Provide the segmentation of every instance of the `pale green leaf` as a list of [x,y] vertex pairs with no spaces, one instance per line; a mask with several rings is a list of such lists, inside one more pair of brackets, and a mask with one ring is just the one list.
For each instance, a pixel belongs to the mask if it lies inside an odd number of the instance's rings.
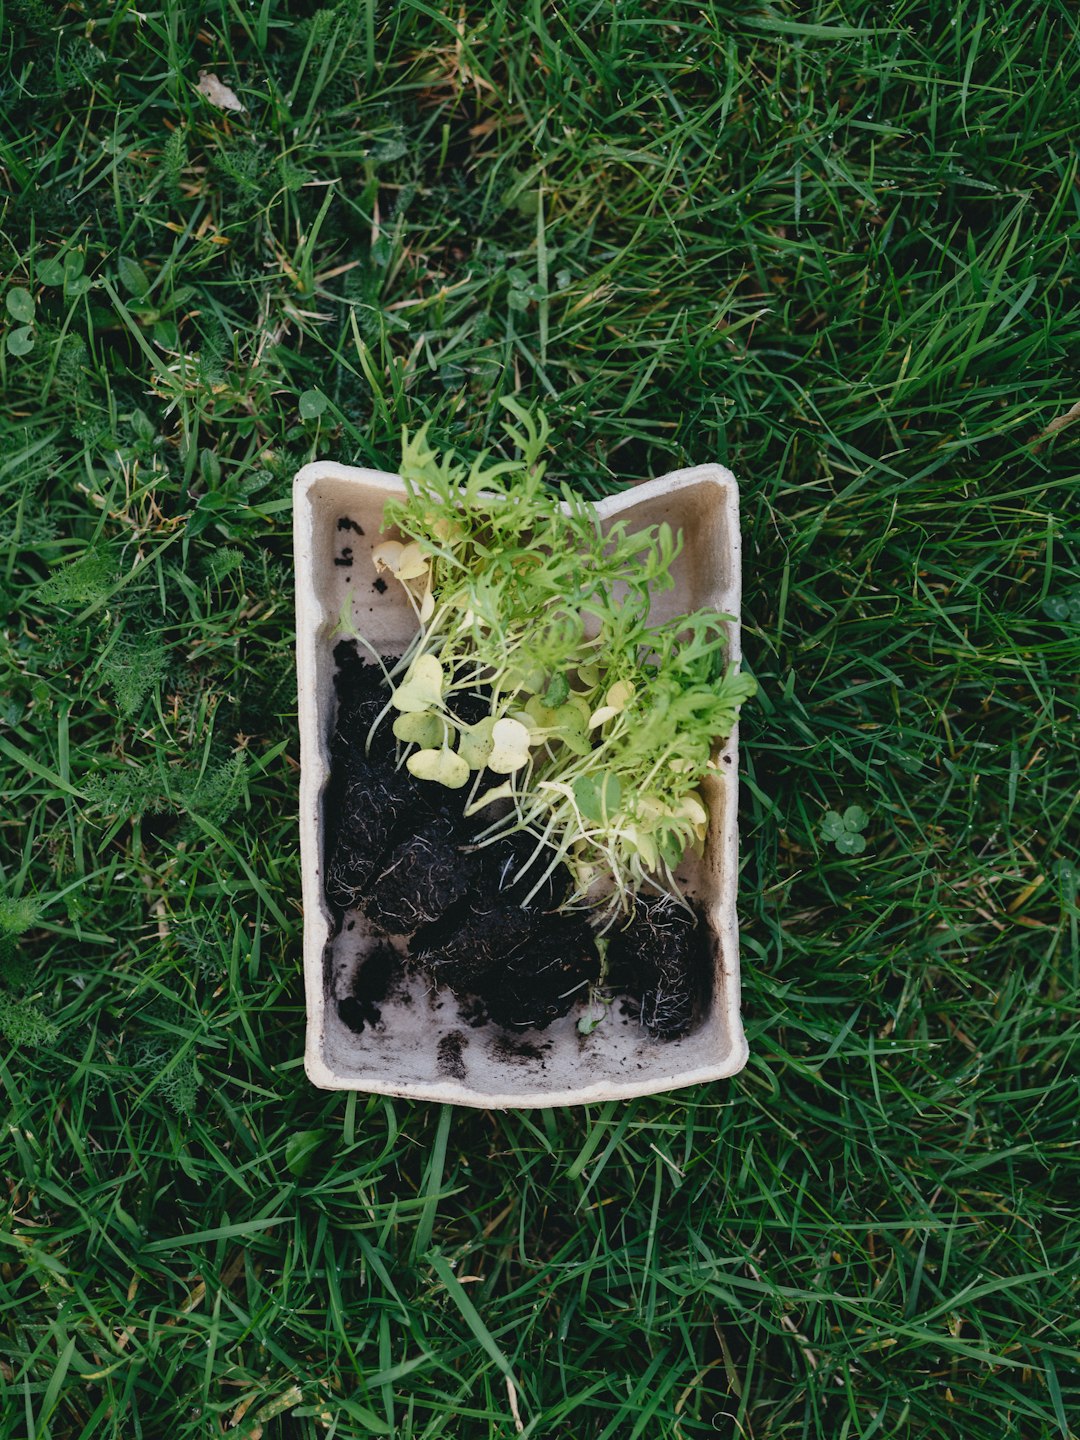
[[423,748],[434,748],[440,746],[443,742],[452,743],[454,736],[452,728],[448,726],[440,714],[430,710],[402,713],[394,720],[393,731],[395,737],[405,743],[414,744]]
[[468,781],[470,773],[468,764],[451,750],[429,748],[416,751],[407,760],[407,769],[417,778],[436,782],[450,789],[461,789]]
[[441,708],[444,682],[444,675],[441,663],[436,656],[426,653],[417,657],[410,666],[403,683],[394,690],[392,700],[394,707],[403,712],[418,712]]
[[488,763],[494,748],[494,741],[492,733],[495,721],[490,715],[468,729],[463,729],[458,745],[458,753],[472,771],[483,769]]

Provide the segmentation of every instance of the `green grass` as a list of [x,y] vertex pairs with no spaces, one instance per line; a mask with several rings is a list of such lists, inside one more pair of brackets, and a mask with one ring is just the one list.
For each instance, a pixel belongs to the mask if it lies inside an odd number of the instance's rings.
[[[277,0],[146,5],[6,0],[0,83],[0,425],[0,790],[0,1007],[5,1215],[0,1232],[0,1433],[5,1437],[512,1437],[510,1375],[529,1436],[1051,1439],[1077,1434],[1078,1128],[1077,672],[1080,667],[1079,424],[1053,427],[1078,401],[1080,25],[1067,3],[562,4],[439,6],[354,0],[315,12]],[[744,721],[743,958],[751,1064],[734,1082],[587,1111],[490,1114],[315,1092],[303,1078],[289,494],[293,471],[315,455],[394,466],[401,425],[430,420],[436,444],[493,444],[506,393],[545,405],[559,438],[552,471],[591,495],[684,464],[721,459],[743,485],[747,660],[763,689]],[[865,853],[845,856],[821,833],[825,815],[853,804],[868,814]],[[215,110],[194,88],[201,68],[235,88],[245,112]]]

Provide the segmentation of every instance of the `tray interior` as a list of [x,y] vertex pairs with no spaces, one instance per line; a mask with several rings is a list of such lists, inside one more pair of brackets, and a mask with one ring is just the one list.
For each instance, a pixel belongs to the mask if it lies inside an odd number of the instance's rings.
[[[710,1008],[698,1027],[678,1041],[656,1041],[616,1002],[591,1035],[578,1032],[579,1008],[541,1032],[509,1033],[492,1024],[472,1026],[453,995],[419,977],[405,978],[379,1005],[381,1023],[356,1034],[339,1019],[336,1001],[351,991],[357,968],[378,941],[359,912],[351,913],[334,939],[322,893],[322,793],[328,777],[328,741],[334,720],[333,650],[343,615],[380,654],[400,654],[414,634],[415,621],[395,582],[381,586],[371,558],[372,548],[393,533],[382,530],[383,503],[402,483],[394,476],[324,463],[306,467],[297,478],[296,515],[298,650],[302,752],[301,815],[309,1031],[307,1064],[312,1080],[328,1088],[353,1088],[485,1106],[569,1103],[667,1089],[732,1073],[745,1062],[745,1045],[738,1013],[738,964],[734,911],[736,848],[736,736],[721,751],[721,770],[705,787],[711,823],[703,861],[691,857],[678,873],[683,889],[703,903],[712,929],[715,964]],[[734,482],[722,468],[709,466],[652,481],[600,503],[601,515],[636,528],[665,520],[684,534],[684,549],[673,567],[674,589],[658,597],[653,615],[664,619],[704,606],[737,616],[739,596],[737,516]],[[738,655],[738,624],[729,626],[732,656]]]

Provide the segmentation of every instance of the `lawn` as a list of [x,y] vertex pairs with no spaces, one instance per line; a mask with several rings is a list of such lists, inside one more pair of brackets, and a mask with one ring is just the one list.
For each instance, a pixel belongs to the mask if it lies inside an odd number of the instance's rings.
[[[577,1],[440,6],[418,0],[353,0],[318,10],[284,0],[6,1],[0,84],[0,589],[0,1010],[5,1208],[0,1234],[0,1434],[7,1440],[436,1437],[1042,1440],[1078,1434],[1078,691],[1080,664],[1080,285],[1080,23],[1071,4]],[[742,484],[746,661],[762,688],[743,720],[742,953],[750,1064],[735,1081],[586,1110],[490,1113],[314,1090],[303,1076],[290,476],[315,456],[395,468],[403,423],[468,452],[499,442],[502,395],[544,406],[556,434],[550,473],[593,496],[682,465],[721,460]],[[826,817],[855,805],[868,817],[859,854]]]

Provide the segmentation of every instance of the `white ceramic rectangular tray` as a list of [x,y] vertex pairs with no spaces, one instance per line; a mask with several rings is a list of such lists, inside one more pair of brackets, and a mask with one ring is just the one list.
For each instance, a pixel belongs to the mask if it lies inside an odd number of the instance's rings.
[[[381,530],[384,502],[405,488],[397,475],[319,461],[299,471],[293,488],[299,713],[301,754],[300,819],[307,1025],[306,1068],[312,1082],[322,1088],[374,1092],[490,1108],[556,1106],[636,1096],[724,1078],[742,1069],[748,1054],[739,1011],[740,979],[736,911],[737,845],[737,732],[722,746],[719,768],[703,787],[710,819],[703,860],[689,859],[677,872],[684,891],[699,900],[710,926],[714,969],[709,1007],[693,1030],[679,1040],[655,1040],[616,1002],[592,1034],[579,1033],[577,1010],[542,1030],[513,1035],[493,1024],[471,1027],[451,994],[416,975],[400,983],[379,1005],[381,1022],[356,1034],[338,1017],[337,1002],[350,993],[357,968],[379,940],[355,911],[335,937],[324,896],[323,807],[335,706],[333,649],[339,620],[350,605],[354,627],[382,654],[401,654],[414,635],[415,619],[397,584],[379,586],[370,551],[395,533]],[[684,534],[684,547],[673,568],[674,588],[657,597],[652,618],[659,620],[707,607],[736,618],[729,625],[730,659],[739,659],[740,549],[737,484],[728,469],[706,464],[645,482],[597,503],[601,519],[624,518],[631,528],[666,522]]]

